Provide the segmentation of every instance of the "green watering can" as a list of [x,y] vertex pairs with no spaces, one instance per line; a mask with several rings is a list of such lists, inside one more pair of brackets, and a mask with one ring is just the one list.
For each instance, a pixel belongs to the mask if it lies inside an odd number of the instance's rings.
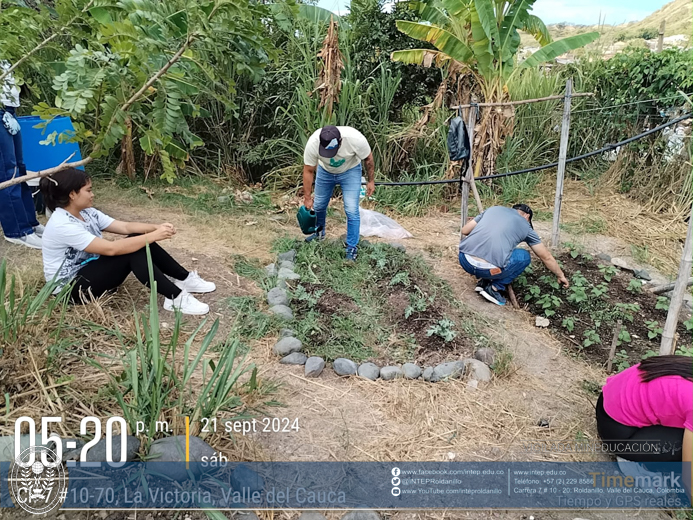
[[297,214],[297,218],[298,222],[303,234],[308,235],[321,231],[321,229],[317,225],[317,219],[315,211],[307,209],[303,204],[299,209]]

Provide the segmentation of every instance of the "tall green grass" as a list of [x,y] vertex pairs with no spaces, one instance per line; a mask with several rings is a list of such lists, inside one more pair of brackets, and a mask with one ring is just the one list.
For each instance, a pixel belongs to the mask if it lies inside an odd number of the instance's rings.
[[170,425],[182,424],[185,416],[189,417],[191,424],[199,423],[201,419],[215,417],[222,411],[239,411],[242,406],[239,389],[254,382],[241,384],[240,377],[249,371],[255,371],[255,365],[245,363],[245,356],[238,357],[239,339],[231,339],[215,349],[222,353],[215,361],[205,357],[218,332],[219,321],[215,320],[209,330],[196,346],[207,321],[203,321],[180,347],[183,317],[177,311],[175,322],[167,339],[161,335],[156,286],[153,276],[150,252],[147,246],[151,291],[148,313],[135,313],[135,341],[117,329],[110,332],[119,339],[124,353],[122,360],[123,372],[114,376],[107,367],[93,360],[86,360],[104,372],[110,382],[110,388],[131,431],[137,431],[137,423],[145,424],[145,433],[142,438],[145,448],[162,433],[157,426],[158,422],[165,421]]

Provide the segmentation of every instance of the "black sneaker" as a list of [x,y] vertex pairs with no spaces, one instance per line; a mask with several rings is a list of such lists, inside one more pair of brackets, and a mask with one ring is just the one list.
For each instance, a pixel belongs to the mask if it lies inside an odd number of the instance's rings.
[[506,304],[506,300],[495,288],[492,284],[488,284],[480,293],[480,295],[489,301],[497,305],[502,306]]
[[479,293],[481,292],[489,285],[490,281],[485,279],[480,279],[477,283],[474,291]]

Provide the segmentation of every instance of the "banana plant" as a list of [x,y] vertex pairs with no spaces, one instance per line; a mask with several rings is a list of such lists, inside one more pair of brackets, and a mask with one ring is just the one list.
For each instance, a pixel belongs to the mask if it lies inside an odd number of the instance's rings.
[[592,32],[553,41],[545,25],[540,18],[529,13],[536,0],[431,0],[417,3],[422,22],[397,21],[397,29],[411,37],[431,44],[438,50],[420,49],[392,52],[392,60],[411,64],[448,65],[453,61],[477,74],[487,81],[506,80],[515,67],[517,53],[520,43],[519,30],[532,35],[542,48],[519,66],[530,67],[554,59],[562,54],[587,45],[599,37],[599,32]]
[[[542,47],[526,60],[520,63],[519,67],[533,67],[553,59],[567,52],[587,45],[600,36],[597,31],[553,41],[545,25],[541,19],[530,13],[535,0],[423,0],[416,4],[421,22],[397,20],[397,29],[415,39],[431,44],[435,48],[394,51],[391,56],[392,60],[410,64],[441,67],[451,78],[464,72],[474,76],[485,102],[499,102],[507,99],[506,82],[511,74],[518,66],[516,57],[520,44],[519,30],[531,34]],[[496,111],[486,110],[482,116],[481,125],[477,132],[479,140],[474,153],[475,175],[479,176],[482,168],[490,172],[495,169],[495,159],[512,127],[506,120],[506,116]],[[492,146],[485,146],[489,140]]]

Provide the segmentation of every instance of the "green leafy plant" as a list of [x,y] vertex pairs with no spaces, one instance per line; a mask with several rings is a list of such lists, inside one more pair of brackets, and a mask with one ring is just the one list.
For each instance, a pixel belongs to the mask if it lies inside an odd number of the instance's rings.
[[635,278],[634,278],[632,279],[631,279],[626,289],[627,290],[636,294],[638,294],[642,293],[642,285],[643,285],[641,281]]
[[427,296],[419,287],[415,285],[416,293],[409,295],[410,300],[410,304],[405,310],[405,318],[409,318],[414,312],[423,312],[427,310],[429,304],[433,303],[435,297],[431,296]]
[[578,287],[586,287],[589,285],[589,281],[582,275],[581,271],[576,271],[571,278],[572,285]]
[[547,294],[544,294],[536,303],[541,306],[544,312],[547,317],[553,316],[556,312],[557,309],[561,306],[562,300],[556,296]]
[[693,331],[693,315],[692,317],[685,321],[684,324],[686,330],[690,332],[692,329]]
[[585,288],[577,285],[572,285],[569,290],[570,291],[567,300],[572,303],[579,304],[585,302],[589,299]]
[[690,346],[682,345],[678,347],[677,348],[675,352],[676,355],[682,355],[686,356],[693,357],[693,346]]
[[575,327],[575,323],[574,318],[570,317],[567,317],[562,320],[561,326],[565,328],[570,332],[572,332],[573,331]]
[[455,324],[452,320],[445,318],[440,320],[428,329],[427,329],[426,333],[427,337],[434,335],[436,335],[444,339],[446,343],[454,340],[458,333],[454,330]]
[[554,276],[546,275],[544,275],[539,278],[539,281],[557,290],[560,288],[560,285]]
[[610,312],[610,317],[614,320],[621,319],[628,322],[632,323],[634,319],[634,313],[640,312],[641,309],[638,303],[629,304],[621,303],[617,303],[614,307],[613,311]]
[[584,339],[582,343],[583,347],[587,347],[591,346],[595,344],[601,344],[601,339],[598,333],[593,329],[588,329],[583,334]]
[[531,300],[533,298],[537,298],[540,296],[541,292],[541,288],[537,285],[533,285],[528,288],[528,294],[526,294],[524,298],[526,302],[527,301]]
[[643,355],[642,353],[641,359],[647,359],[651,357],[654,357],[659,355],[658,352],[656,352],[650,349],[648,349]]
[[608,287],[607,283],[603,282],[597,286],[593,286],[590,292],[591,295],[597,298],[599,298],[604,295],[608,292]]
[[607,265],[599,264],[598,268],[601,273],[606,281],[609,282],[613,279],[613,277],[617,275],[619,271],[615,266],[611,265]]
[[617,345],[620,345],[619,346],[624,343],[630,343],[632,340],[630,333],[624,328],[623,327],[619,333],[617,340]]
[[615,353],[614,360],[615,365],[618,372],[625,370],[631,366],[629,360],[628,353],[623,349]]
[[312,293],[308,292],[303,285],[298,285],[293,292],[293,298],[299,301],[304,302],[311,308],[316,306],[320,298],[324,294],[325,290],[317,290]]
[[[203,140],[189,129],[189,119],[204,115],[198,99],[207,96],[213,98],[231,114],[235,109],[236,79],[241,75],[259,76],[273,51],[264,36],[263,18],[269,14],[266,7],[255,3],[205,2],[139,0],[135,2],[100,3],[72,18],[75,12],[63,7],[55,11],[57,19],[48,28],[69,33],[54,42],[52,59],[55,71],[51,79],[56,98],[41,101],[34,106],[34,113],[47,121],[59,116],[70,116],[75,131],[52,132],[43,139],[46,145],[67,140],[80,143],[92,152],[86,160],[106,156],[120,144],[123,155],[122,171],[131,178],[135,176],[133,142],[147,155],[155,156],[163,171],[162,177],[171,182],[190,157],[189,152],[203,145]],[[28,41],[22,54],[35,50],[35,41]],[[4,36],[0,36],[0,46],[4,47]],[[71,24],[64,22],[69,17],[75,21]]]
[[389,282],[388,286],[393,287],[391,286],[401,285],[405,287],[409,287],[410,285],[409,273],[406,271],[401,271],[394,276]]
[[664,296],[659,296],[655,305],[655,309],[660,310],[668,311],[669,307],[670,299]]
[[663,333],[663,328],[661,328],[658,321],[652,320],[646,320],[645,324],[648,330],[648,339],[655,339]]

